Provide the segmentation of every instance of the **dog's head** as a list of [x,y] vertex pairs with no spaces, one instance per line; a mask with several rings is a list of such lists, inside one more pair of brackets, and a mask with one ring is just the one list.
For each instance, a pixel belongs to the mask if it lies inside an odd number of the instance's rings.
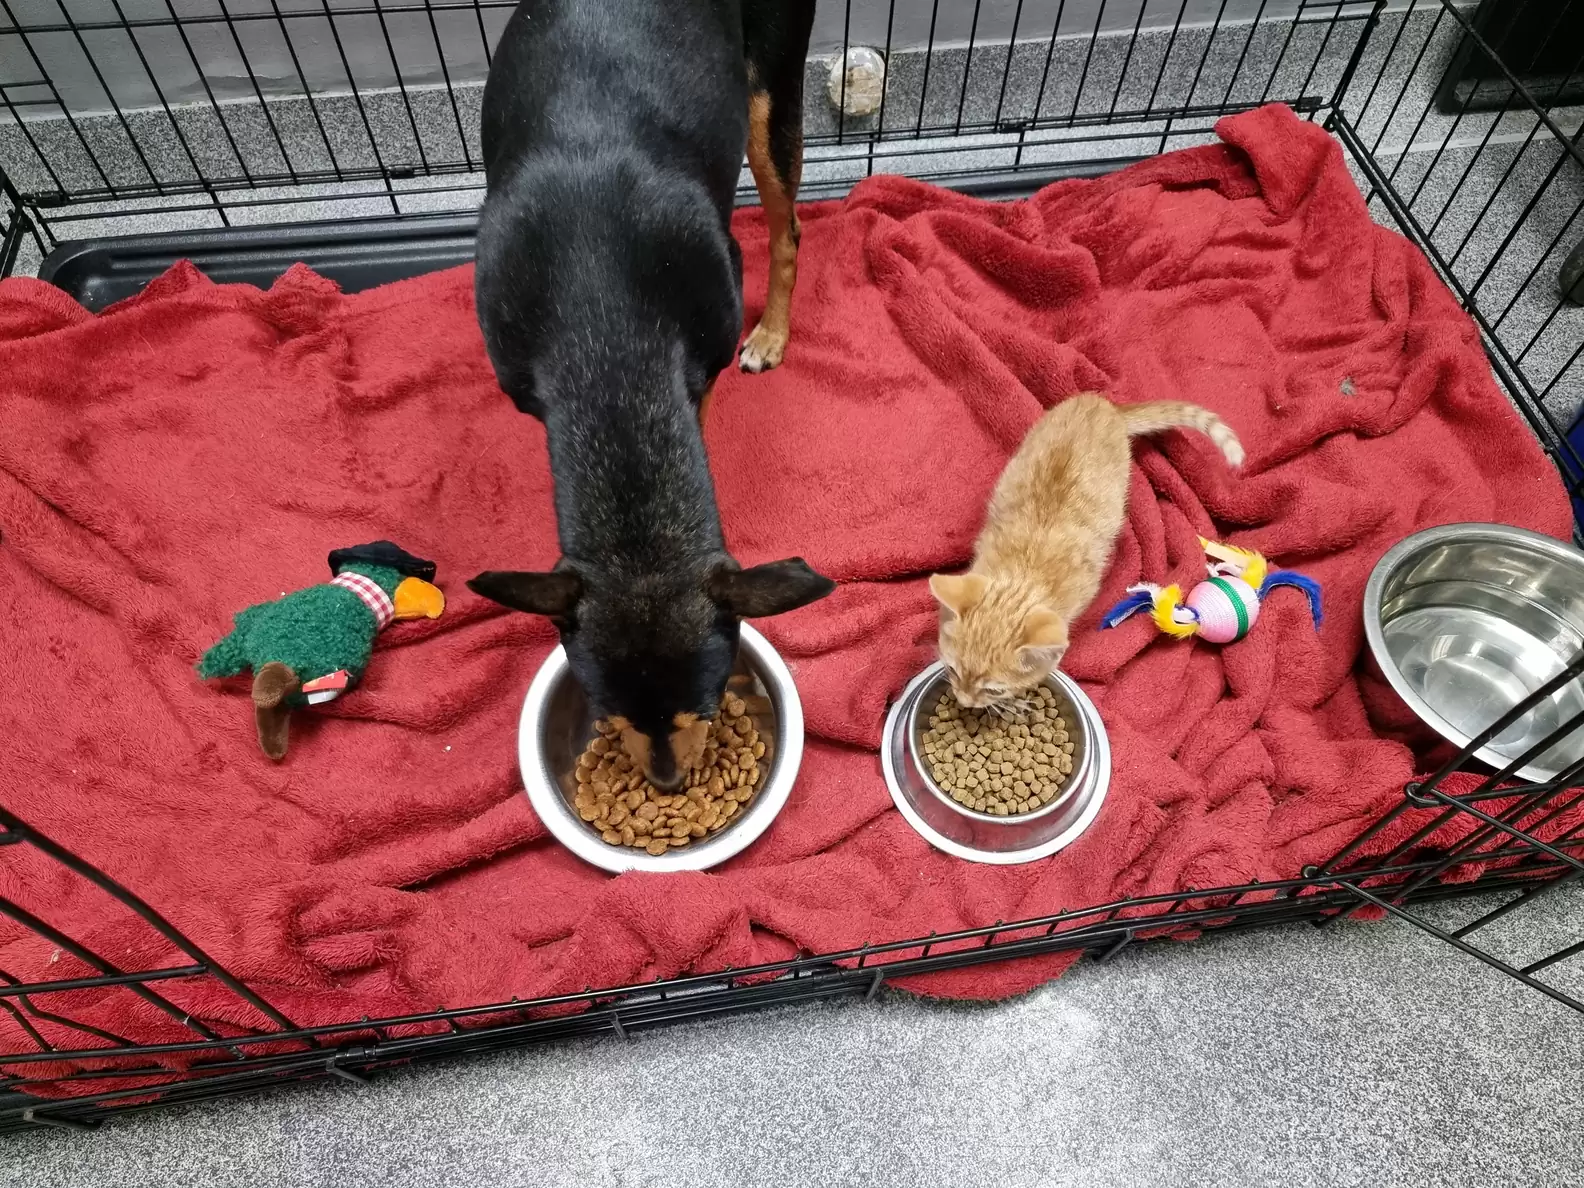
[[725,556],[695,567],[632,578],[564,559],[550,572],[486,571],[467,583],[474,592],[510,608],[549,617],[556,623],[572,670],[595,708],[621,728],[624,748],[657,788],[675,788],[701,751],[735,661],[740,619],[775,615],[801,607],[830,593],[835,585],[797,557],[744,569]]

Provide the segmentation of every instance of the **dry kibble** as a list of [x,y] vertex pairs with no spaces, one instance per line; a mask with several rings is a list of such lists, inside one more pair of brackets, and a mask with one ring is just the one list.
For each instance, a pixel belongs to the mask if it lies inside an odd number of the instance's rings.
[[978,812],[1003,817],[1037,810],[1052,801],[1072,771],[1074,746],[1065,719],[1058,711],[1054,692],[1042,685],[1023,721],[1009,721],[984,711],[959,707],[949,693],[943,693],[932,711],[922,742],[926,763],[938,786],[955,802]]
[[[768,768],[761,762],[768,751],[748,713],[767,713],[770,707],[729,694],[722,701],[720,715],[715,719],[699,762],[687,772],[684,787],[675,792],[662,792],[648,783],[620,746],[619,733],[604,719],[595,723],[595,734],[575,765],[575,810],[607,844],[640,848],[656,856],[687,845],[725,827],[752,798],[767,776]],[[949,740],[935,748],[941,760],[955,759]],[[942,724],[955,726],[955,716],[940,715]],[[949,779],[957,773],[943,767],[942,774]]]

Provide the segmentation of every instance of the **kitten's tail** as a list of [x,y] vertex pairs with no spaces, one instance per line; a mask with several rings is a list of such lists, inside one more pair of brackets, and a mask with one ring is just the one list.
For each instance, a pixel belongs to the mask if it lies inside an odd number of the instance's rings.
[[1245,452],[1236,434],[1228,424],[1214,413],[1200,406],[1180,401],[1156,401],[1138,404],[1116,406],[1129,436],[1148,435],[1174,428],[1191,428],[1206,434],[1218,448],[1231,466],[1240,466],[1244,460]]

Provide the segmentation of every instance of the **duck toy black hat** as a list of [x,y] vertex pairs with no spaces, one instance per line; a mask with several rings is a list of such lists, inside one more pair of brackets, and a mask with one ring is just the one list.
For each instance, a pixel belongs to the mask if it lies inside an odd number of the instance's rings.
[[436,563],[414,556],[387,540],[333,551],[328,555],[332,579],[247,608],[235,615],[233,630],[204,653],[196,668],[201,678],[225,678],[251,670],[255,723],[261,748],[270,759],[280,761],[287,752],[291,709],[331,701],[358,684],[368,665],[376,635],[392,621],[439,617],[444,611],[444,595],[434,584]]

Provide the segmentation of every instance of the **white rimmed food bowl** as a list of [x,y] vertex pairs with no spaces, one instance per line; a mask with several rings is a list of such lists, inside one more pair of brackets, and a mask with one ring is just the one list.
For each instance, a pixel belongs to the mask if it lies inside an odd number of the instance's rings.
[[746,623],[741,625],[738,656],[727,690],[743,700],[767,751],[759,762],[769,766],[760,790],[730,824],[693,844],[655,856],[642,850],[607,844],[579,816],[574,806],[576,761],[594,735],[595,713],[567,664],[564,648],[558,646],[547,658],[530,685],[519,722],[519,761],[525,789],[533,808],[555,839],[583,860],[608,871],[684,871],[709,869],[741,852],[763,834],[788,799],[803,755],[804,730],[800,699],[788,668],[765,638]]

